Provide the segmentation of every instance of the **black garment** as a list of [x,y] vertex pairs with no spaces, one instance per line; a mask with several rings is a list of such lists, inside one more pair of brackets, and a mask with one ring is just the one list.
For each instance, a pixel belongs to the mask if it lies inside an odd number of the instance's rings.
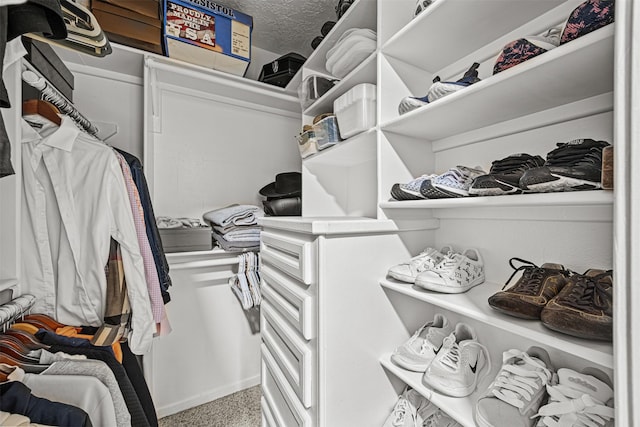
[[[0,108],[6,108],[10,107],[8,95],[3,81],[2,74],[6,43],[18,36],[28,33],[42,33],[45,37],[57,39],[64,39],[68,36],[63,17],[60,0],[31,0],[26,3],[0,7]],[[11,148],[2,117],[0,115],[0,178],[6,176],[15,174],[11,161]]]
[[[123,357],[122,364],[131,383],[139,399],[151,427],[158,427],[158,422],[155,407],[142,370],[137,360],[137,356],[133,354],[126,342],[122,342],[121,346]],[[81,334],[94,335],[98,329],[98,327],[86,326],[81,329]]]
[[31,390],[21,382],[17,381],[9,381],[11,382],[0,383],[0,411],[22,415],[27,417],[34,423],[56,426],[83,427],[92,427],[90,419],[87,413],[83,410],[74,406],[38,397],[31,394]]
[[132,426],[139,427],[150,427],[150,424],[139,400],[136,392],[123,366],[116,360],[114,356],[103,350],[98,347],[93,348],[75,347],[65,345],[61,345],[56,342],[55,334],[51,335],[44,334],[39,331],[35,336],[40,341],[51,346],[49,351],[54,353],[61,351],[70,354],[81,354],[86,356],[91,359],[104,361],[114,374],[124,398],[125,402],[130,413]]
[[138,191],[143,208],[147,236],[152,251],[158,274],[163,300],[166,305],[170,300],[170,296],[168,292],[168,287],[171,286],[171,279],[169,275],[169,267],[161,241],[145,176],[143,170],[142,164],[138,158],[126,152],[116,149],[125,159],[131,170],[132,176]]

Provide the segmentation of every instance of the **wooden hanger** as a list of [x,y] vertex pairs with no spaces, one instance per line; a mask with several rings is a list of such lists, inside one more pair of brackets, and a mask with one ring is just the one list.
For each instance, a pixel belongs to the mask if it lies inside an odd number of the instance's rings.
[[13,328],[9,328],[3,335],[10,335],[20,340],[23,344],[29,348],[33,349],[44,348],[48,350],[49,346],[44,344],[39,341],[31,334],[23,330]]
[[47,120],[57,126],[60,126],[61,122],[61,119],[58,114],[60,114],[59,110],[52,104],[46,101],[36,99],[32,99],[23,102],[22,107],[22,113],[23,117],[28,118],[25,116],[39,116]]
[[37,313],[35,314],[31,314],[24,316],[23,321],[30,323],[34,323],[34,321],[37,323],[43,324],[48,326],[50,330],[54,331],[60,328],[67,326],[57,321],[50,316],[43,314]]

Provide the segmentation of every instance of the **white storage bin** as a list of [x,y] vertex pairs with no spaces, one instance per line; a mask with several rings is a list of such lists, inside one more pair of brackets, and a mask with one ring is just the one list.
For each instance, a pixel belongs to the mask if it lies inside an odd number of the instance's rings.
[[341,140],[339,132],[336,115],[332,115],[319,121],[313,125],[313,130],[315,134],[317,146],[320,151],[337,143]]
[[334,113],[337,118],[340,135],[344,140],[375,126],[376,108],[376,85],[368,83],[364,83],[355,86],[334,101]]
[[314,130],[307,130],[297,137],[299,151],[302,158],[305,158],[318,152],[317,138]]

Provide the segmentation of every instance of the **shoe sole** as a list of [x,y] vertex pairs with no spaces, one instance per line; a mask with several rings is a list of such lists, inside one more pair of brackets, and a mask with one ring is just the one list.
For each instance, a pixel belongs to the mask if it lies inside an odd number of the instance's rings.
[[423,200],[424,196],[418,192],[416,193],[401,189],[399,184],[394,184],[390,192],[393,198],[397,200]]
[[468,285],[463,287],[454,287],[446,285],[443,285],[431,282],[421,282],[417,280],[415,281],[415,285],[424,289],[434,291],[441,293],[455,294],[459,293],[463,293],[474,287],[484,283],[485,279],[482,277],[472,282]]
[[438,184],[434,184],[433,187],[442,192],[449,195],[449,197],[466,197],[470,194],[467,190],[457,189],[444,186]]
[[403,275],[398,273],[388,272],[388,275],[393,278],[400,281],[407,283],[411,283],[411,284],[415,283],[415,277]]
[[591,190],[601,189],[601,183],[573,178],[563,176],[551,173],[551,177],[558,178],[555,180],[536,184],[526,185],[527,190],[534,192],[557,192],[568,191]]

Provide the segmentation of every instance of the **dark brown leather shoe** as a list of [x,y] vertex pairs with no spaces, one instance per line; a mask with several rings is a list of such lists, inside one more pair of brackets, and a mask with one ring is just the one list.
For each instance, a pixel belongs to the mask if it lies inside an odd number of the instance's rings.
[[542,312],[541,317],[542,323],[550,329],[570,335],[582,338],[612,341],[613,326],[612,316],[613,302],[613,287],[612,270],[607,271],[594,269],[590,269],[581,275],[577,274],[571,277],[567,284],[559,294],[549,302]]
[[[488,299],[489,305],[495,309],[509,315],[525,319],[538,320],[543,309],[552,298],[556,296],[565,285],[566,279],[571,273],[560,264],[546,263],[539,267],[532,262],[513,257],[509,262],[514,272],[505,285],[506,286],[518,271],[524,270],[522,275],[513,286],[495,294]],[[517,268],[513,265],[515,260],[524,264]]]

